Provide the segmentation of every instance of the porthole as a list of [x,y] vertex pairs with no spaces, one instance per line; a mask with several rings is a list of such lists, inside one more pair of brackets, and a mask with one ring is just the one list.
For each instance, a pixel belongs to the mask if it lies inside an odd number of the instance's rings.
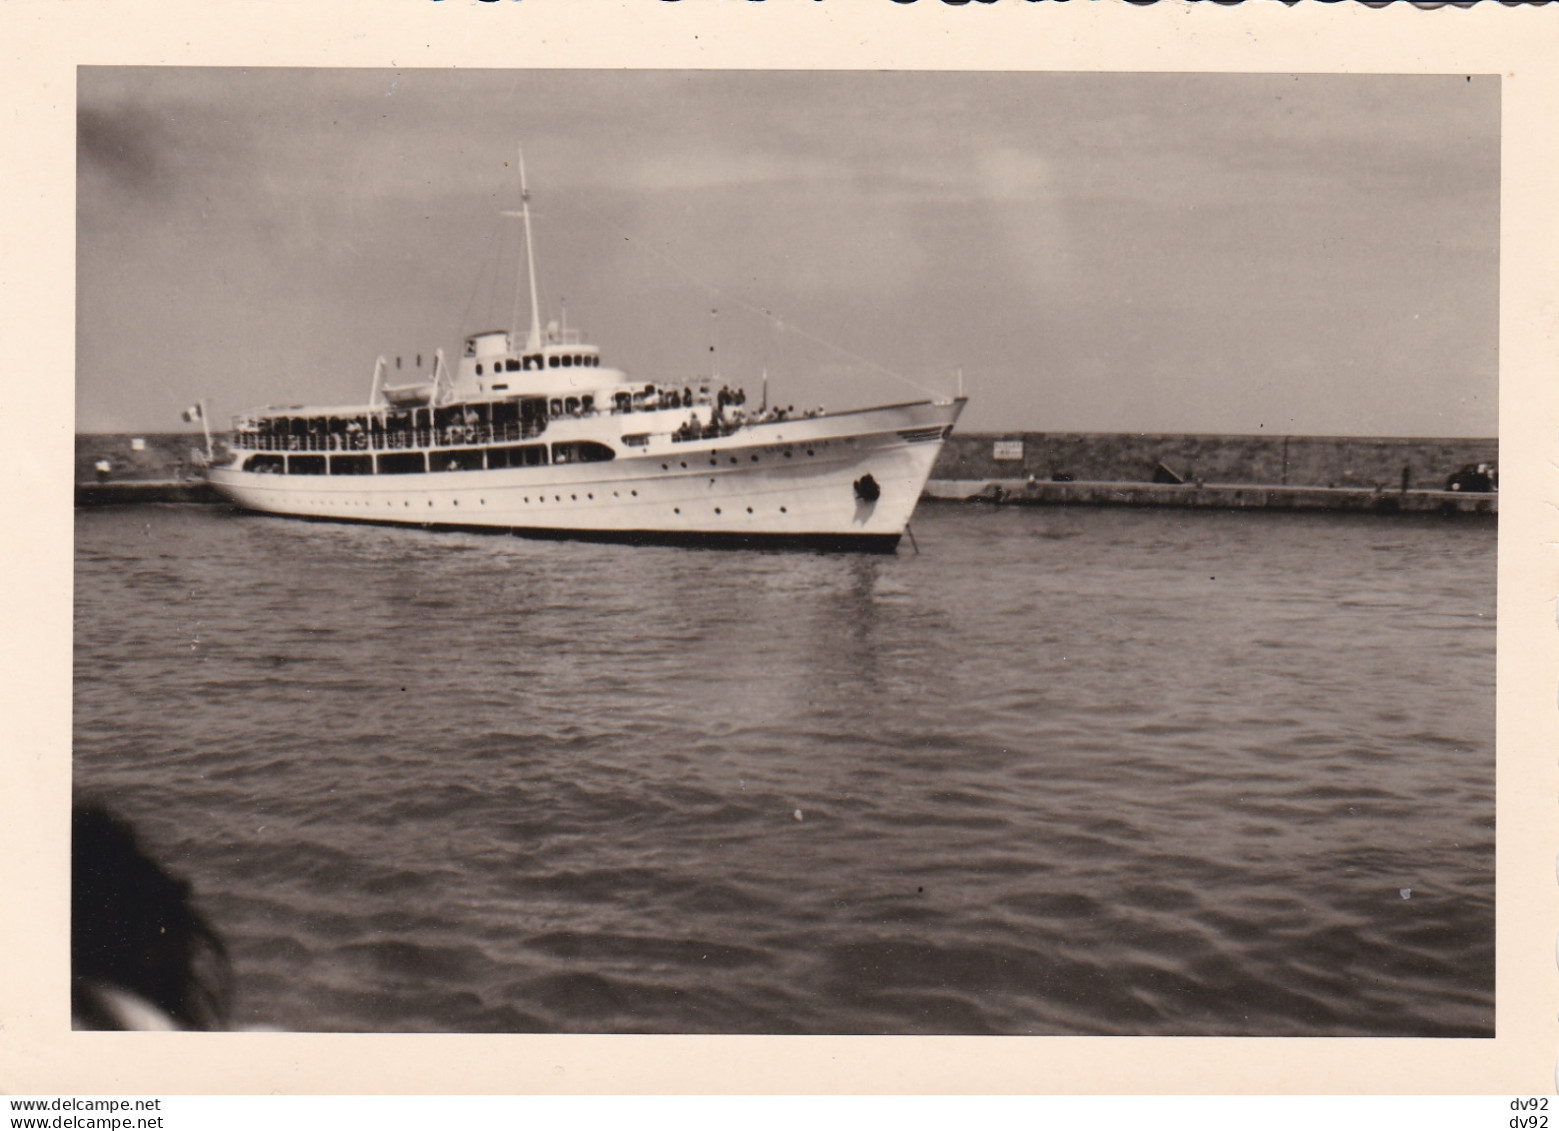
[[781,513],[788,513],[786,507],[782,505],[779,509]]
[[734,465],[738,463],[738,458],[735,456],[730,456],[730,463]]
[[587,493],[587,500],[593,500],[594,496],[593,497],[593,493]]
[[783,453],[785,458],[792,458],[793,454],[791,451],[788,450]]
[[746,509],[747,514],[753,514],[753,509],[750,505]]
[[711,466],[717,466],[718,462],[718,458],[711,458],[709,462]]
[[459,499],[455,499],[454,501],[453,499],[453,505],[457,507],[458,507],[459,503]]
[[431,508],[433,505],[433,499],[432,501],[431,499],[427,501],[427,505]]
[[681,461],[680,466],[685,469],[689,465],[687,465],[686,461]]
[[570,499],[571,497],[571,501],[577,501],[577,495],[575,494],[571,494]]
[[613,497],[616,498],[620,497],[620,493],[614,489],[613,493]]
[[680,515],[680,508],[678,507],[674,507],[674,513]]
[[815,452],[811,449],[807,449],[807,454],[810,458],[815,455]]
[[630,493],[632,497],[637,497],[637,493],[636,489],[632,489]]
[[662,470],[669,470],[669,463],[662,463]]
[[720,515],[722,512],[720,507],[715,507],[713,512],[717,515]]
[[759,455],[755,453],[750,456],[752,462],[759,462]]

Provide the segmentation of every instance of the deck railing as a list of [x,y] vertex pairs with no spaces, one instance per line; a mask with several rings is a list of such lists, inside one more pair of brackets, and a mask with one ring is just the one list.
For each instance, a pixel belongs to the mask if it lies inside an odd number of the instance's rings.
[[332,452],[418,450],[440,447],[454,447],[518,442],[539,436],[546,428],[545,421],[533,422],[512,422],[501,425],[480,424],[408,429],[355,431],[342,433],[279,435],[239,430],[233,434],[232,446],[245,450],[296,452]]
[[[278,435],[240,428],[232,433],[231,447],[243,450],[290,452],[355,452],[413,450],[520,442],[539,436],[546,430],[547,420],[528,420],[497,425],[482,424],[390,429],[375,429],[296,435]],[[754,419],[742,418],[723,418],[705,425],[696,432],[685,429],[668,433],[674,442],[722,437],[732,434],[746,424],[759,423],[769,418]],[[572,418],[599,414],[618,415],[618,409],[566,414]],[[645,444],[650,433],[642,433],[625,440],[631,444]]]

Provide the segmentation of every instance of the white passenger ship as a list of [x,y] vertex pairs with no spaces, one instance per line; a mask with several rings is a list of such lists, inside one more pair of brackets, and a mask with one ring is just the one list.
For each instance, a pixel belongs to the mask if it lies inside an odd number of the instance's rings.
[[748,404],[746,393],[713,383],[633,381],[625,371],[602,365],[598,350],[574,332],[540,324],[524,167],[520,177],[532,324],[527,334],[496,330],[468,337],[452,374],[439,350],[430,376],[411,385],[385,386],[386,360],[377,360],[368,404],[331,407],[271,407],[236,416],[227,460],[209,469],[210,482],[226,497],[246,509],[304,518],[502,530],[524,536],[745,547],[786,546],[890,552],[896,547],[965,399],[905,403],[852,411],[802,413]]

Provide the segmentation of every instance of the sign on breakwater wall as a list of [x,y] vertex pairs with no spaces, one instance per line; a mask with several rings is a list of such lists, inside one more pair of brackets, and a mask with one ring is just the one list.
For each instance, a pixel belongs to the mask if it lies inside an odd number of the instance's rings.
[[935,481],[1021,480],[1141,483],[1179,479],[1187,483],[1396,490],[1444,490],[1450,477],[1466,465],[1497,464],[1499,440],[1488,438],[1437,438],[1012,432],[1008,433],[955,433],[945,444],[931,475]]

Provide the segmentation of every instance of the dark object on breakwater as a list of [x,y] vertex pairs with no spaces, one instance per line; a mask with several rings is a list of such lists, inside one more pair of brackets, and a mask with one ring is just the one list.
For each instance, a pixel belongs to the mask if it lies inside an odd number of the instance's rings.
[[1290,511],[1347,511],[1382,514],[1423,513],[1496,515],[1498,493],[1438,491],[1385,492],[1375,489],[1282,486],[1241,484],[1179,484],[1096,482],[1059,483],[1035,480],[930,480],[925,499],[1005,505],[1052,506],[1073,505],[1275,510]]
[[75,506],[125,505],[151,503],[185,503],[214,504],[223,501],[210,485],[202,480],[109,480],[93,482],[78,482],[75,487]]
[[1489,492],[1496,489],[1495,474],[1487,464],[1466,464],[1446,479],[1445,490],[1454,492]]

